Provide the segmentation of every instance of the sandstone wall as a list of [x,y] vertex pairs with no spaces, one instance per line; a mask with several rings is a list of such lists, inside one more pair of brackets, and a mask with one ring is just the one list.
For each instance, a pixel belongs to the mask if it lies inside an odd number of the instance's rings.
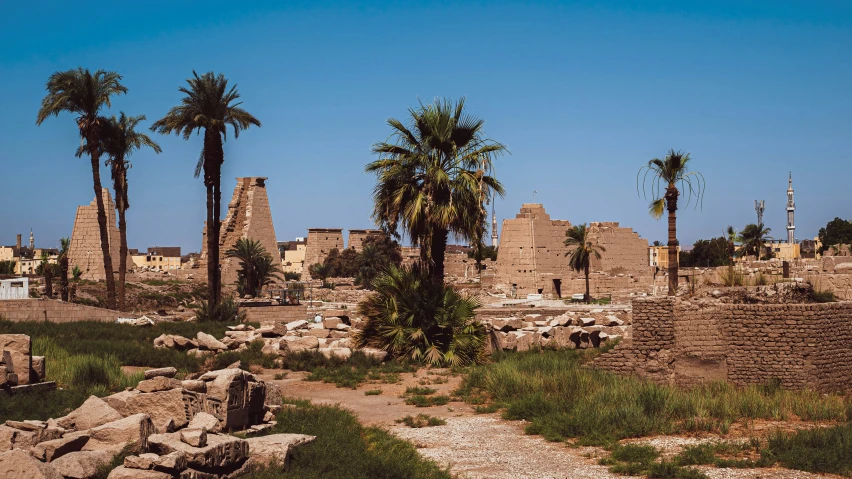
[[68,322],[85,321],[115,322],[120,317],[135,316],[116,311],[47,299],[28,299],[24,300],[16,300],[0,301],[0,317],[5,320],[14,322],[33,321]]
[[[360,252],[364,241],[368,236],[381,236],[385,234],[381,230],[371,229],[350,229],[348,233],[347,248],[354,248],[356,252]],[[342,248],[340,248],[340,249],[342,253]]]
[[342,229],[328,228],[309,228],[308,233],[304,264],[305,268],[303,272],[305,279],[309,279],[310,274],[308,270],[312,264],[323,263],[331,249],[338,249],[342,254],[344,247]]
[[[495,282],[503,285],[508,290],[514,288],[517,295],[522,296],[532,293],[541,293],[549,297],[566,297],[585,292],[584,276],[570,269],[566,254],[570,249],[564,245],[566,231],[572,226],[570,222],[562,220],[552,220],[541,204],[524,204],[516,218],[504,220],[497,263]],[[648,243],[629,228],[623,228],[613,222],[590,223],[590,237],[605,249],[600,260],[593,260],[591,271],[596,272],[605,272],[606,276],[591,277],[592,293],[608,293],[621,289],[650,290],[652,279],[651,269],[648,265]]]
[[[97,218],[97,205],[95,199],[89,205],[78,206],[71,238],[71,243],[69,249],[69,271],[78,266],[83,272],[82,278],[90,280],[105,280],[103,257],[100,240],[100,231]],[[114,272],[119,272],[120,235],[117,226],[115,205],[107,188],[102,188],[102,194],[107,222],[108,241],[110,245],[110,255]],[[127,269],[132,269],[134,265],[132,258],[128,253],[127,260]]]
[[[268,253],[272,255],[274,264],[281,264],[281,260],[272,220],[270,207],[265,185],[266,177],[245,177],[236,179],[237,183],[224,220],[221,225],[219,244],[219,252],[222,275],[222,284],[226,286],[235,284],[237,280],[237,272],[240,268],[239,260],[227,257],[227,251],[233,247],[239,239],[246,238],[259,241]],[[206,226],[201,254],[196,267],[206,271],[207,259]]]
[[778,379],[784,387],[794,389],[808,388],[823,391],[852,390],[852,303],[729,305],[702,306],[676,301],[670,297],[633,301],[633,338],[596,359],[595,366],[620,373],[634,373],[657,381],[689,385],[711,380],[726,380],[738,385],[761,384]]
[[310,317],[312,318],[314,314],[313,310],[309,312],[304,304],[297,306],[277,306],[255,307],[249,307],[241,308],[241,311],[246,313],[246,322],[258,322],[262,323],[275,322],[290,322],[298,320],[303,320]]

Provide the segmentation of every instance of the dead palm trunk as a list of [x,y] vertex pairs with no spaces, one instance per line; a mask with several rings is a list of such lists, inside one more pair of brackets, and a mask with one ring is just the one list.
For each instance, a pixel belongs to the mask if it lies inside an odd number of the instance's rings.
[[589,278],[590,272],[590,266],[588,262],[584,265],[585,281],[585,294],[584,299],[587,304],[590,303],[590,282]]
[[120,246],[119,271],[119,279],[117,291],[118,299],[118,309],[121,311],[125,310],[126,305],[125,290],[125,283],[127,263],[126,259],[128,252],[126,233],[126,229],[125,208],[121,206],[118,210],[119,222]]
[[678,247],[678,242],[676,234],[676,219],[677,201],[679,193],[675,185],[670,183],[666,191],[665,198],[668,214],[668,290],[668,296],[676,296],[678,285],[678,273],[679,269],[677,249]]
[[87,140],[89,147],[93,178],[93,184],[97,208],[97,215],[103,259],[106,285],[107,301],[106,307],[113,310],[116,306],[116,294],[109,240],[105,207],[102,195],[102,187],[100,178],[99,145],[98,129],[97,124],[90,124],[88,130]]

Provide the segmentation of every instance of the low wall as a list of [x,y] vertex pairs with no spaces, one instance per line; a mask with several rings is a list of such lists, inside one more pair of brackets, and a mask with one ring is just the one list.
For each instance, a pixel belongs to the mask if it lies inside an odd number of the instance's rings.
[[656,381],[686,385],[715,380],[726,380],[738,385],[761,384],[773,379],[790,389],[813,389],[823,391],[852,391],[852,303],[729,305],[696,305],[670,298],[641,299],[633,301],[633,337],[595,360],[596,367],[626,374],[637,374]]
[[242,312],[245,312],[247,321],[264,323],[273,322],[289,322],[306,319],[314,316],[314,311],[308,312],[306,305],[298,305],[296,306],[272,306],[246,307],[240,308]]
[[31,321],[70,322],[81,321],[115,322],[119,317],[135,317],[126,313],[78,304],[46,299],[27,299],[23,300],[6,300],[0,301],[0,316],[5,320],[16,322]]

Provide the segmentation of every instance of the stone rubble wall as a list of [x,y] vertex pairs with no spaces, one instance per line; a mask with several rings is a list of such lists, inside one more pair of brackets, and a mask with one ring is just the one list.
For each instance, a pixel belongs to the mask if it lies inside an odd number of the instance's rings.
[[725,305],[697,305],[667,297],[633,301],[633,337],[595,360],[596,367],[622,374],[636,374],[659,382],[688,385],[717,380],[727,380],[737,385],[762,384],[778,379],[783,387],[793,389],[813,389],[821,391],[852,391],[852,303]]
[[[71,243],[69,249],[69,271],[73,270],[74,266],[78,266],[83,273],[82,279],[99,281],[105,279],[103,257],[100,240],[100,230],[98,225],[96,200],[93,199],[89,205],[78,206],[71,238]],[[114,272],[119,272],[120,235],[117,225],[115,205],[107,188],[102,188],[102,196],[106,215],[108,240],[110,247],[110,255]],[[130,255],[128,253],[127,262],[127,269],[132,269],[134,264]]]
[[33,321],[68,322],[85,321],[114,322],[120,317],[133,317],[134,315],[117,311],[48,299],[28,299],[24,300],[18,300],[0,301],[0,319],[14,322]]

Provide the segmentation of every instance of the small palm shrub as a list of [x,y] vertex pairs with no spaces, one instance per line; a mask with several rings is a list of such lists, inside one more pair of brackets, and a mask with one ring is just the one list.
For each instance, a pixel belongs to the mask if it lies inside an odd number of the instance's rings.
[[463,296],[442,281],[431,278],[425,271],[416,265],[411,267],[390,266],[372,282],[375,293],[359,304],[358,313],[367,318],[365,326],[355,338],[358,347],[373,347],[387,351],[389,358],[404,358],[437,366],[461,366],[482,362],[486,333],[484,326],[475,319],[475,310],[480,306],[474,298]]
[[201,305],[196,314],[196,319],[200,322],[244,322],[245,318],[245,313],[239,311],[239,306],[237,301],[232,297],[226,297],[217,305],[211,309],[206,301],[201,302]]

